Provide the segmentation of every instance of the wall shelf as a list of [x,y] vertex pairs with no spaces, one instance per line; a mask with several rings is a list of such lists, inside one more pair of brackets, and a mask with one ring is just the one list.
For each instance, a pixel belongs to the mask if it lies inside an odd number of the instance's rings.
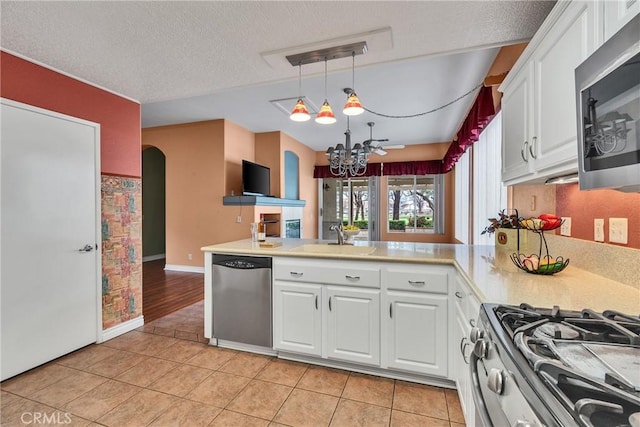
[[299,207],[303,207],[307,204],[305,200],[286,199],[281,198],[260,196],[223,196],[223,205],[228,206],[278,206]]

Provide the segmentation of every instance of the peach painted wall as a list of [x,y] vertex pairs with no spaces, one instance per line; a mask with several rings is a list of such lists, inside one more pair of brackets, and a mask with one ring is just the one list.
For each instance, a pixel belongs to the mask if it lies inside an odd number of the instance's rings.
[[236,195],[242,195],[242,160],[245,159],[251,161],[255,156],[254,146],[255,144],[255,138],[254,133],[227,120],[224,120],[224,149],[225,191],[224,195],[231,195],[232,189]]
[[5,98],[98,123],[101,125],[100,137],[101,153],[101,173],[131,177],[141,177],[140,120],[140,104],[124,98],[4,52],[0,52],[0,61],[2,65],[0,95]]
[[[425,160],[442,159],[449,148],[450,142],[443,142],[439,143],[432,143],[426,144],[408,145],[403,149],[386,150],[388,155],[383,156],[372,154],[368,160],[372,163],[397,162],[402,161],[412,161]],[[328,162],[324,151],[316,151],[316,165],[327,165]]]
[[270,191],[272,196],[281,197],[284,193],[284,180],[281,172],[283,168],[283,163],[281,151],[281,133],[278,131],[273,132],[259,133],[255,135],[255,162],[264,166],[269,167],[271,171],[270,180]]
[[[193,123],[142,129],[143,145],[155,146],[166,155],[166,263],[176,265],[203,266],[202,246],[250,237],[249,225],[253,215],[253,209],[248,207],[222,206],[222,199],[225,194],[225,132],[229,129],[239,145],[252,145],[253,141],[233,124],[229,125],[223,119]],[[244,220],[238,224],[235,218],[240,214]],[[252,152],[252,147],[236,149]],[[188,254],[192,254],[193,260],[188,260]]]
[[593,241],[594,218],[604,218],[605,243],[609,241],[609,218],[628,218],[628,244],[623,246],[640,249],[640,193],[625,193],[613,190],[602,190],[580,191],[578,184],[556,185],[556,215],[572,218],[572,237],[587,240]]
[[[306,204],[303,210],[303,231],[302,238],[317,238],[318,232],[318,199],[317,180],[313,178],[313,171],[316,159],[314,151],[286,134],[281,133],[280,160],[280,164],[284,166],[284,151],[290,151],[296,154],[299,159],[299,189],[300,199],[305,200]],[[284,167],[280,167],[281,194],[284,194]]]
[[[514,44],[516,45],[503,46],[498,53],[493,63],[488,72],[487,76],[496,76],[506,72],[510,71],[513,66],[528,44],[527,43]],[[492,87],[492,94],[494,101],[494,106],[497,112],[501,101],[502,93],[498,91],[499,84]]]

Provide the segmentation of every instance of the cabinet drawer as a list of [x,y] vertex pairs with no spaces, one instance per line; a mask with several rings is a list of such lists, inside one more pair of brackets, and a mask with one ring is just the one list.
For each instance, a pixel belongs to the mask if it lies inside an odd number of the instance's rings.
[[462,278],[457,275],[454,282],[454,292],[455,304],[459,315],[463,317],[470,327],[476,326],[480,307],[480,303],[475,296],[473,292]]
[[380,269],[373,265],[369,266],[358,263],[348,262],[313,262],[301,260],[274,260],[273,267],[274,280],[283,280],[297,282],[307,282],[373,288],[380,288]]
[[399,267],[390,266],[385,269],[385,275],[384,279],[388,289],[433,293],[441,293],[446,294],[448,291],[448,280],[449,272],[446,268],[436,267],[420,267],[416,268],[415,266]]

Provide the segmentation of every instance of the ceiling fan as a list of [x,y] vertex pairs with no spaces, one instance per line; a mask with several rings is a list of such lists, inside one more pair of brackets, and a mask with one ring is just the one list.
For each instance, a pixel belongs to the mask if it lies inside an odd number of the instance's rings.
[[[370,128],[370,138],[364,141],[363,141],[362,145],[369,148],[369,152],[377,154],[383,156],[387,154],[387,153],[382,147],[380,143],[390,141],[387,138],[383,139],[373,139],[372,134],[372,129],[376,122],[368,122],[367,124]],[[386,149],[400,149],[405,148],[405,145],[388,145],[384,147]]]

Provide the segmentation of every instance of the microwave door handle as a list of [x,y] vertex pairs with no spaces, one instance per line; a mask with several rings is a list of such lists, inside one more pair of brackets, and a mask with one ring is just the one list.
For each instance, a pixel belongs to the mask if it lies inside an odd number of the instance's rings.
[[483,397],[478,372],[478,365],[479,359],[472,350],[470,357],[470,369],[472,388],[472,393],[476,408],[477,411],[480,416],[483,426],[488,427],[493,427],[493,424]]

